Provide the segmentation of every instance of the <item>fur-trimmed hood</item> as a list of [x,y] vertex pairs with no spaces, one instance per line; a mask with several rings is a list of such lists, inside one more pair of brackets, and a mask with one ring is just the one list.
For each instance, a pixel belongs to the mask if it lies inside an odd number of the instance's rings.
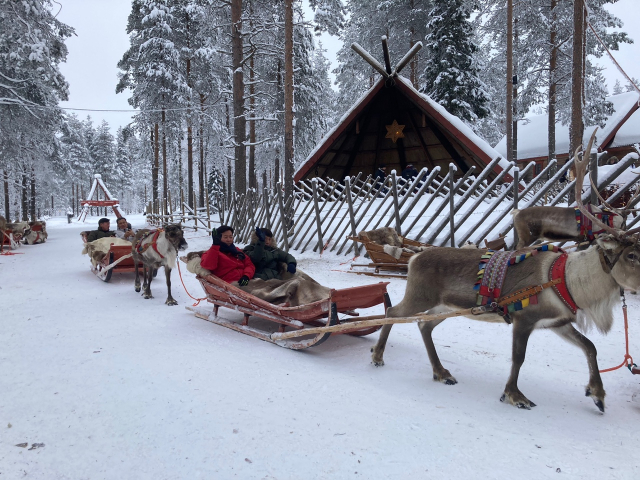
[[[251,234],[251,239],[250,243],[253,244],[254,244],[258,243],[258,239],[256,234],[254,230]],[[274,248],[278,248],[277,241],[276,243],[275,238],[271,237],[273,238],[272,244],[268,247],[265,246],[265,248]]]

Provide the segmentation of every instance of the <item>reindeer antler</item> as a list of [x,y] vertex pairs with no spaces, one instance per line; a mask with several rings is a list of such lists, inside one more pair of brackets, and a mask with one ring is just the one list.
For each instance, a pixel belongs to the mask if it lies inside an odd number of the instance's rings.
[[574,157],[574,163],[576,171],[576,176],[575,193],[576,203],[583,215],[591,220],[594,225],[618,238],[621,238],[622,230],[620,230],[610,227],[601,221],[585,208],[582,202],[582,189],[589,161],[589,155],[596,135],[597,127],[592,134],[586,150],[582,151],[582,156],[580,159],[580,146],[576,149]]

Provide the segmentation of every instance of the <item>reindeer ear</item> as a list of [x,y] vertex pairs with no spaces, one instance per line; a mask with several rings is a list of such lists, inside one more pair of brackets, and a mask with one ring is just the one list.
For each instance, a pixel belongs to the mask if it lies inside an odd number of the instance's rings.
[[598,237],[596,241],[601,248],[606,251],[614,251],[620,247],[621,245],[620,241],[613,236],[614,235],[606,234]]

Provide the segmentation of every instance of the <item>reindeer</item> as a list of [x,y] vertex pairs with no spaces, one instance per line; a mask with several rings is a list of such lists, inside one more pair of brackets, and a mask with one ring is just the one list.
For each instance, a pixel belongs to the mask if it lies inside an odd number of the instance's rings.
[[[576,213],[573,207],[533,206],[522,210],[515,209],[510,213],[513,217],[514,227],[519,240],[516,248],[520,249],[542,240],[557,241],[573,241],[577,243],[585,241],[593,241],[586,233],[582,232],[581,226],[576,219]],[[608,216],[609,220],[613,227],[619,229],[623,226],[626,216],[623,212],[611,210],[607,211],[595,206],[590,206],[591,212],[596,217]],[[594,236],[605,231],[603,230],[593,231]]]
[[[585,232],[585,225],[581,225],[576,217],[576,210],[571,207],[558,207],[536,206],[521,210],[515,209],[510,213],[513,217],[514,227],[519,240],[516,248],[519,249],[542,240],[557,241],[593,242],[596,235],[606,231],[602,229],[598,230],[593,229],[591,235]],[[590,212],[600,220],[617,229],[623,228],[628,214],[635,210],[628,208],[615,208],[602,197],[590,176],[591,188],[597,195],[605,209],[595,206],[589,206]],[[640,194],[640,188],[635,193],[628,201],[626,205],[632,205]],[[576,199],[581,198],[582,192],[576,189]],[[584,213],[581,220],[585,220]]]
[[[528,339],[535,329],[548,328],[583,350],[586,356],[590,374],[585,395],[591,397],[600,411],[604,412],[605,392],[599,372],[595,345],[574,327],[574,322],[582,330],[594,325],[602,334],[609,332],[613,321],[612,309],[618,302],[621,288],[634,290],[640,288],[640,250],[638,229],[627,232],[608,226],[601,222],[582,205],[580,195],[576,195],[578,207],[597,226],[606,231],[589,249],[567,254],[564,275],[564,284],[568,292],[562,297],[550,288],[542,289],[537,296],[537,303],[509,314],[513,325],[512,358],[511,372],[500,400],[526,410],[536,405],[519,390],[517,383],[520,369],[524,361]],[[423,312],[431,313],[476,307],[476,292],[473,288],[482,256],[486,251],[479,251],[448,248],[432,248],[412,257],[409,266],[405,296],[398,305],[387,310],[387,317],[404,317]],[[550,268],[565,253],[541,252],[507,268],[501,294],[502,298],[531,285],[542,285],[549,282]],[[457,380],[440,362],[432,337],[432,331],[442,320],[418,323],[432,367],[434,380],[450,385],[456,384]],[[377,343],[372,349],[372,361],[375,366],[384,366],[383,354],[392,325],[384,325]],[[576,150],[576,167],[577,173],[576,192],[580,192],[588,161],[586,157],[579,160]],[[501,322],[506,318],[491,310],[470,318],[492,322]],[[593,141],[592,137],[587,150],[588,153]]]
[[143,284],[144,290],[143,295],[145,299],[153,298],[150,287],[154,272],[164,265],[168,294],[165,304],[171,306],[178,304],[171,294],[171,270],[175,268],[178,251],[187,249],[188,245],[184,238],[182,229],[180,225],[168,225],[163,229],[153,230],[143,229],[138,231],[132,243],[132,255],[136,269],[135,286],[135,291],[140,292],[141,288],[140,284],[138,264],[143,263]]

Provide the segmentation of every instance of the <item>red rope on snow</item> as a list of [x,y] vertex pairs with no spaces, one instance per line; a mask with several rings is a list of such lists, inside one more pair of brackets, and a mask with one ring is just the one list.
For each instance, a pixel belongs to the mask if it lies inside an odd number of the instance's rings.
[[201,301],[207,299],[207,297],[201,298],[197,298],[192,296],[188,291],[185,284],[184,283],[181,273],[180,265],[180,261],[178,259],[177,266],[178,264],[178,269],[181,282],[185,291],[189,297],[197,301],[191,306],[198,306]]
[[629,353],[629,344],[628,327],[627,306],[623,296],[623,310],[625,330],[625,342],[626,350],[623,361],[620,365],[606,369],[600,370],[599,373],[604,373],[612,371],[619,369],[625,365],[633,374],[640,374],[640,370],[636,369],[636,364],[634,363],[632,358]]

